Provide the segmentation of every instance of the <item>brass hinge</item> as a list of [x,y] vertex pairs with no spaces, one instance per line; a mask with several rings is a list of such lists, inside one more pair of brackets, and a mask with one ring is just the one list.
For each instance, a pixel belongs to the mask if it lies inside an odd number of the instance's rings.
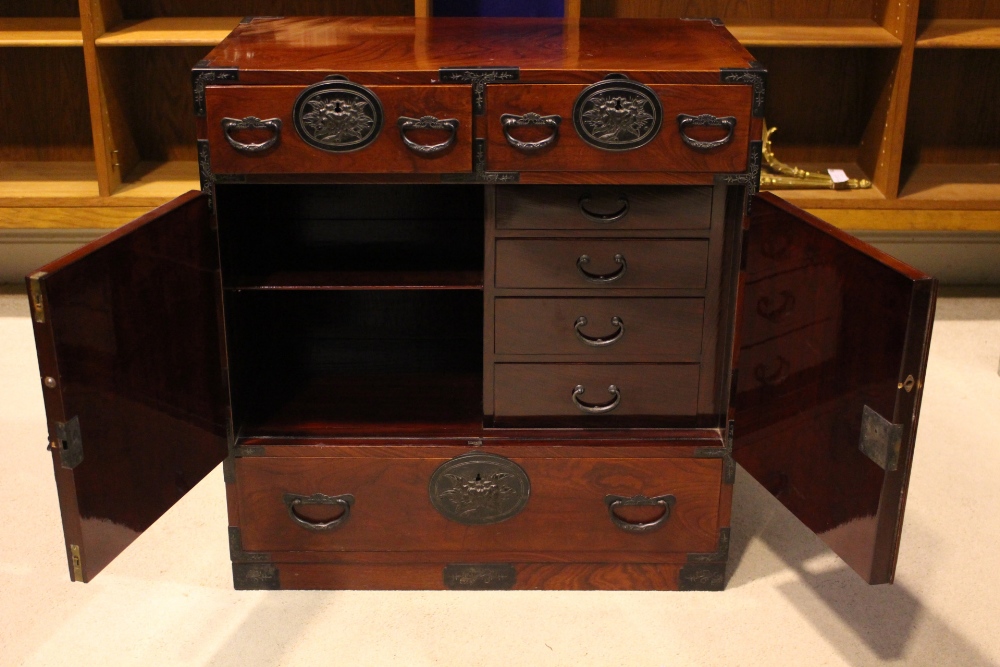
[[72,573],[73,581],[78,582],[83,582],[82,559],[79,545],[71,544],[70,549]]
[[29,289],[34,321],[38,323],[42,323],[46,322],[44,300],[41,285],[41,280],[48,273],[40,271],[29,275]]
[[897,470],[901,448],[903,426],[887,420],[866,404],[863,409],[859,442],[859,450],[884,470],[888,472]]

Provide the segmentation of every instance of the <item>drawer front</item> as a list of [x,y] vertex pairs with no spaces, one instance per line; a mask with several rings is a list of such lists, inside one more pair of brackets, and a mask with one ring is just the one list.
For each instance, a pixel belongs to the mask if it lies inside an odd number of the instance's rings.
[[[339,100],[335,97],[316,100],[330,106],[327,120],[320,118],[309,136],[323,138],[328,147],[337,147],[337,151],[325,150],[310,144],[297,132],[293,118],[296,101],[306,88],[298,86],[210,86],[206,88],[207,123],[213,172],[219,173],[414,173],[469,172],[472,166],[471,149],[472,124],[471,97],[467,86],[446,85],[422,86],[365,86],[381,104],[381,114],[371,111],[371,104],[354,111],[355,120],[337,117]],[[458,121],[453,134],[450,129],[413,127],[402,132],[398,125],[401,118],[419,122],[425,116]],[[280,128],[241,129],[225,119],[241,120],[255,117],[263,122],[280,121]],[[373,138],[368,135],[374,115],[381,115],[381,129]],[[449,144],[431,153],[418,147]],[[263,144],[276,137],[272,146],[254,149],[253,144]]]
[[574,230],[688,230],[709,229],[711,220],[712,188],[707,187],[579,186],[530,186],[499,186],[496,190],[496,228],[503,229]]
[[537,418],[556,417],[584,417],[588,426],[601,427],[602,420],[618,422],[618,417],[688,417],[696,415],[700,367],[695,364],[536,364],[502,363],[494,366],[494,405],[496,418],[511,417]]
[[[662,105],[662,123],[656,135],[645,145],[625,150],[607,150],[586,142],[574,127],[574,105],[586,86],[573,84],[512,84],[489,87],[487,115],[487,169],[498,171],[614,171],[745,172],[749,145],[749,123],[751,104],[750,86],[706,85],[650,85]],[[722,128],[680,126],[679,118],[705,115],[736,119],[730,133]],[[541,117],[559,116],[558,133],[553,136],[553,127],[544,125],[504,126],[504,116],[524,118],[526,114],[536,114]],[[714,148],[697,148],[685,142],[684,134],[694,141],[707,142],[726,140],[724,144]],[[610,124],[605,134],[611,135],[618,132],[624,140],[630,135]],[[515,142],[534,144],[549,142],[540,148],[517,147]]]
[[630,298],[499,298],[495,302],[495,353],[521,355],[586,355],[608,361],[663,355],[679,361],[700,361],[704,303],[703,299]]
[[[470,525],[445,516],[433,502],[451,511],[460,506],[465,517],[488,515],[496,509],[480,493],[484,484],[470,484],[469,466],[432,487],[431,480],[438,467],[454,459],[409,457],[404,445],[394,457],[268,457],[236,459],[243,548],[248,551],[413,551],[666,552],[714,551],[716,541],[721,469],[720,459],[664,458],[519,458],[513,452],[510,459],[527,475],[528,499],[519,512],[498,522]],[[675,500],[663,524],[647,532],[626,531],[613,523],[606,500],[608,494],[628,498],[638,495],[654,498],[671,494]],[[349,516],[342,524],[323,530],[305,527],[291,515],[285,494],[307,498],[320,494],[329,498],[351,496]],[[318,524],[338,519],[339,506],[302,503],[293,508],[299,520]],[[662,507],[620,508],[618,517],[631,522],[652,522],[663,516]],[[494,491],[506,497],[512,492],[510,482],[499,481]]]
[[550,239],[514,240],[500,239],[496,241],[496,287],[501,288],[684,288],[703,289],[706,284],[709,243],[704,240],[596,239]]

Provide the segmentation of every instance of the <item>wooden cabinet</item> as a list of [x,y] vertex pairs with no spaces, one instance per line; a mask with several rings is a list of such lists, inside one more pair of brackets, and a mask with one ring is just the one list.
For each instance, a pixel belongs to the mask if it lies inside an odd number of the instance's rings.
[[762,70],[724,28],[712,21],[600,21],[355,19],[246,20],[193,71],[201,187],[29,276],[37,344],[71,577],[87,582],[221,460],[226,481],[234,581],[237,588],[416,588],[721,589],[725,582],[735,464],[739,462],[872,584],[892,581],[923,381],[936,282],[773,196],[757,194]]

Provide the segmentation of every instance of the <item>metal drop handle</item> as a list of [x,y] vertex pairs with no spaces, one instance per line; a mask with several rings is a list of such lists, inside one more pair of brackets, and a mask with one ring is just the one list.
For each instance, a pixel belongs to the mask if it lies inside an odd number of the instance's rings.
[[610,213],[596,213],[588,209],[587,206],[591,200],[589,195],[584,195],[579,201],[579,206],[582,214],[589,220],[600,223],[608,223],[617,221],[623,219],[629,212],[630,208],[630,204],[626,195],[622,194],[618,198],[619,209]]
[[[681,113],[677,118],[680,136],[686,145],[697,150],[709,150],[723,146],[732,140],[736,124],[736,117],[719,117],[709,114],[704,114],[697,116],[693,116]],[[709,127],[721,127],[728,130],[727,135],[721,139],[713,141],[702,141],[694,139],[686,134],[686,129],[694,126]]]
[[627,264],[623,254],[616,254],[613,259],[615,263],[620,265],[620,268],[613,272],[608,274],[594,274],[587,271],[584,266],[590,263],[590,257],[586,254],[580,256],[576,263],[578,269],[582,276],[590,282],[605,284],[613,282],[618,280],[624,276],[627,270]]
[[[672,508],[676,501],[675,496],[669,494],[651,498],[641,495],[630,497],[611,495],[606,496],[605,501],[611,521],[618,528],[627,532],[640,533],[650,532],[662,526],[670,517]],[[662,507],[664,511],[663,515],[651,522],[634,523],[624,520],[615,514],[617,509],[629,506]]]
[[[408,149],[420,155],[431,155],[443,152],[453,146],[456,140],[458,128],[460,124],[457,119],[440,119],[428,115],[418,119],[407,117],[399,117],[397,124],[402,140]],[[450,132],[446,141],[434,144],[422,144],[415,142],[408,138],[406,133],[411,130],[418,130],[421,129],[442,130]]]
[[[354,496],[349,494],[330,496],[319,493],[309,496],[287,493],[283,497],[284,502],[293,521],[304,528],[314,531],[329,531],[343,526],[350,517],[351,508],[355,501]],[[339,506],[343,511],[337,518],[324,522],[318,522],[309,520],[301,516],[296,512],[296,508],[305,505],[320,505]]]
[[577,385],[573,390],[571,397],[574,404],[582,411],[589,414],[601,414],[610,412],[617,408],[621,401],[621,394],[618,388],[613,384],[608,387],[608,392],[614,397],[610,402],[602,404],[594,404],[581,401],[579,397],[585,393],[585,388],[581,385]]
[[[250,116],[242,119],[222,118],[221,124],[225,138],[230,145],[238,151],[251,154],[260,153],[268,150],[278,143],[282,126],[282,119],[276,118],[263,120],[257,117]],[[239,130],[265,130],[271,132],[272,136],[263,142],[255,143],[246,143],[238,141],[231,136],[231,132]]]
[[[561,116],[557,115],[542,116],[534,112],[530,112],[520,116],[512,114],[502,114],[500,118],[504,135],[508,143],[516,149],[527,152],[533,152],[542,150],[555,143],[558,139]],[[549,127],[552,131],[551,135],[538,141],[527,142],[516,139],[510,133],[511,129],[517,127],[533,126],[534,125]]]
[[579,316],[574,325],[574,330],[577,336],[584,344],[594,347],[602,347],[611,345],[620,340],[624,334],[624,324],[622,319],[616,315],[610,319],[613,326],[617,327],[617,331],[612,335],[605,337],[594,337],[588,336],[580,330],[589,323],[585,316]]

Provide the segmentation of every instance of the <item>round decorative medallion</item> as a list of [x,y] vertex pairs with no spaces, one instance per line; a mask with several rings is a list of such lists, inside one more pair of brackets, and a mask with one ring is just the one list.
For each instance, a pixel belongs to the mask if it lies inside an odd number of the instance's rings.
[[447,518],[466,525],[481,525],[501,522],[519,513],[526,505],[530,492],[530,482],[524,470],[515,463],[501,456],[490,454],[470,453],[445,462],[432,474],[429,485],[430,500],[434,507]]
[[654,91],[649,87],[626,78],[622,75],[612,75],[602,81],[587,87],[580,94],[575,102],[573,116],[576,131],[584,141],[600,149],[612,151],[621,151],[635,149],[648,143],[658,134],[662,121],[662,106]]
[[382,128],[384,115],[380,100],[371,90],[345,80],[328,80],[306,88],[298,97],[293,108],[293,123],[298,134],[306,143],[323,150],[333,152],[346,152],[358,150],[373,142],[378,136]]

